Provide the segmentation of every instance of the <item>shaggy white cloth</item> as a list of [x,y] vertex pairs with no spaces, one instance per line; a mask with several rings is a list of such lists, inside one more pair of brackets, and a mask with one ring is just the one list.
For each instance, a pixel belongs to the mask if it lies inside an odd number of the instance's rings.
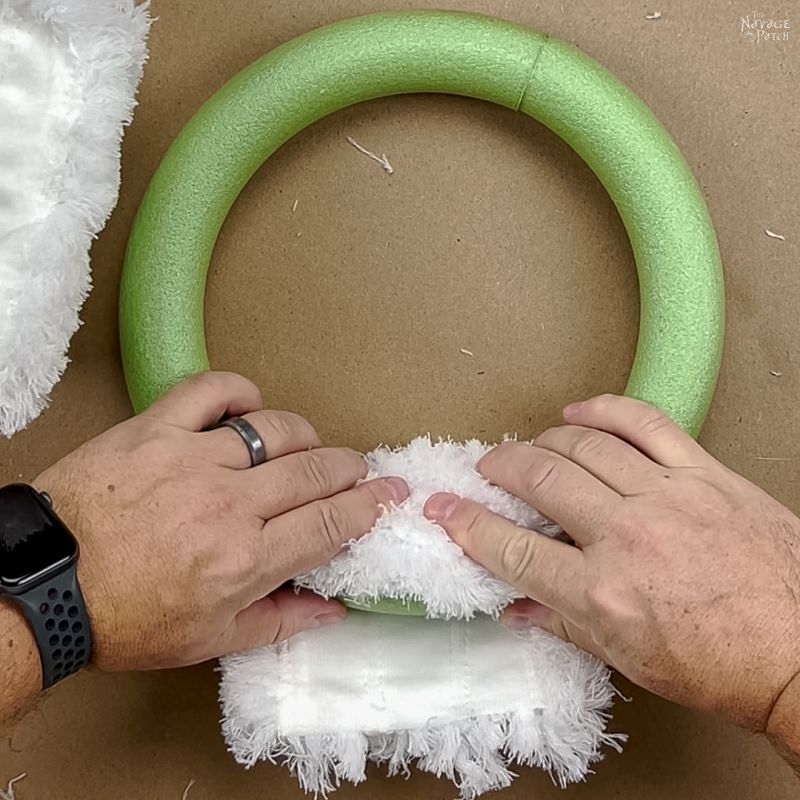
[[524,527],[555,535],[561,529],[523,502],[488,482],[473,468],[490,447],[478,441],[433,443],[428,437],[418,437],[407,446],[393,450],[383,447],[367,454],[368,478],[396,475],[407,479],[411,492],[409,499],[400,507],[384,514],[370,533],[350,546],[328,564],[297,578],[295,582],[326,596],[345,596],[357,602],[366,602],[381,597],[416,600],[426,603],[430,617],[470,619],[477,612],[494,615],[520,594],[467,557],[442,529],[424,517],[422,510],[427,498],[435,492],[446,491],[473,499]]
[[90,289],[89,251],[93,238],[101,230],[116,203],[119,183],[119,153],[123,127],[132,119],[135,92],[146,56],[146,38],[150,22],[147,3],[137,5],[131,0],[0,0],[0,434],[10,436],[26,426],[40,413],[66,365],[69,340],[79,325],[78,313]]
[[369,478],[396,474],[408,480],[412,495],[401,507],[388,510],[368,535],[350,545],[328,565],[300,577],[299,582],[325,595],[346,595],[362,602],[382,597],[424,601],[431,619],[351,611],[343,625],[309,631],[283,643],[223,659],[220,691],[225,739],[238,761],[249,766],[260,759],[285,763],[308,792],[325,795],[344,781],[362,782],[368,761],[387,762],[389,773],[408,773],[410,765],[452,779],[466,800],[511,783],[513,763],[546,768],[561,786],[584,778],[605,744],[619,749],[623,736],[604,731],[614,693],[608,670],[599,660],[539,630],[514,635],[491,618],[519,594],[466,556],[443,531],[422,515],[423,502],[435,491],[450,491],[479,501],[523,526],[556,535],[561,529],[522,502],[488,483],[473,468],[488,448],[477,441],[433,443],[424,437],[394,451],[382,447],[368,455]]

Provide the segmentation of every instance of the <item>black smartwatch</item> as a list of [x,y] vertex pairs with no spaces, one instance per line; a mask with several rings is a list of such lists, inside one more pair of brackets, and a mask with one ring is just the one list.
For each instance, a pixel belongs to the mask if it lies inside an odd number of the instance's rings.
[[25,484],[11,484],[0,489],[0,594],[17,604],[29,623],[37,643],[41,659],[43,688],[47,688],[86,665],[91,657],[92,637],[84,600],[77,581],[76,566],[79,554],[78,542],[52,509],[50,497]]

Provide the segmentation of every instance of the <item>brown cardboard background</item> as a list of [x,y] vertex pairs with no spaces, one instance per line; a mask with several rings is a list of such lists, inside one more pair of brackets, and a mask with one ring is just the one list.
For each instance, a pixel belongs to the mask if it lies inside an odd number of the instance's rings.
[[[213,365],[245,372],[262,384],[270,405],[307,413],[328,442],[367,447],[406,439],[422,431],[494,438],[509,430],[531,435],[554,420],[561,404],[596,392],[623,388],[635,338],[637,297],[633,263],[623,228],[598,182],[570,150],[537,124],[505,110],[458,98],[406,97],[365,104],[324,120],[282,148],[244,191],[221,235],[210,276],[207,326]],[[484,11],[550,31],[596,57],[645,99],[676,139],[704,190],[718,233],[726,272],[729,319],[723,372],[702,440],[710,450],[796,510],[800,508],[800,435],[797,309],[800,298],[797,140],[800,30],[787,43],[752,46],[739,41],[738,19],[753,10],[748,2],[672,0],[650,4],[605,0],[592,3],[440,0],[439,6]],[[116,347],[116,294],[124,244],[137,203],[164,150],[195,108],[228,78],[264,51],[317,25],[370,10],[426,5],[395,0],[227,0],[154,0],[155,26],[136,118],[124,141],[121,203],[93,251],[95,287],[71,350],[73,362],[53,396],[52,406],[29,430],[0,445],[0,480],[31,478],[56,458],[129,413]],[[30,776],[17,786],[18,800],[92,800],[110,797],[178,800],[189,778],[197,779],[189,798],[300,798],[301,792],[283,770],[262,765],[248,772],[232,763],[219,736],[212,666],[175,672],[116,676],[85,674],[54,690],[0,745],[0,783],[24,770]],[[696,713],[675,707],[619,681],[634,702],[616,707],[614,727],[632,734],[624,755],[611,754],[587,783],[561,792],[541,773],[527,770],[503,798],[782,800],[798,796],[798,785],[764,742]],[[426,776],[386,780],[375,770],[368,784],[339,791],[337,798],[451,798],[453,786]],[[388,155],[396,171],[391,178],[345,143],[344,134]],[[759,9],[800,24],[794,6]],[[785,243],[767,239],[764,227],[786,234]],[[652,9],[664,12],[658,22],[643,19]]]

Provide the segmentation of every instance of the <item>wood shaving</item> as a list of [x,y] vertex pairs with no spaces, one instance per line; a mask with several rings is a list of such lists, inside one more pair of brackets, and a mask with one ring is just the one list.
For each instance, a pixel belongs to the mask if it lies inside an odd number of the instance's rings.
[[22,773],[9,781],[4,790],[0,788],[0,800],[16,800],[14,785],[15,784],[27,777],[27,773]]
[[658,11],[654,11],[645,15],[645,19],[650,20],[657,20],[661,18],[662,16],[662,12]]
[[195,779],[190,779],[190,780],[184,790],[182,795],[181,800],[187,800],[189,792],[195,784]]
[[753,458],[756,460],[770,462],[788,462],[794,460],[788,457],[771,457],[757,456]]
[[298,206],[299,200],[295,199],[292,205],[291,209],[292,213],[296,212]]
[[465,355],[472,357],[475,356],[473,352],[469,350],[464,348],[460,348],[460,352]]
[[770,369],[772,370],[769,370],[770,374],[775,377],[780,377],[782,376],[782,372],[775,370]]
[[781,241],[785,241],[786,237],[784,235],[777,233],[765,228],[764,231],[767,237],[777,240]]
[[346,136],[346,140],[356,149],[364,155],[380,164],[386,173],[391,174],[395,171],[389,162],[385,153],[383,153],[379,156],[361,145],[350,136]]

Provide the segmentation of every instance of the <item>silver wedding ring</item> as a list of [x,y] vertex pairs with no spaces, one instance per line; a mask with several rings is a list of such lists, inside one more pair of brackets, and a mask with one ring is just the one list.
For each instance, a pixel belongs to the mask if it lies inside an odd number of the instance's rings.
[[267,452],[264,443],[255,427],[246,420],[240,417],[236,417],[222,421],[222,425],[230,428],[237,432],[247,447],[250,456],[251,468],[267,462]]

